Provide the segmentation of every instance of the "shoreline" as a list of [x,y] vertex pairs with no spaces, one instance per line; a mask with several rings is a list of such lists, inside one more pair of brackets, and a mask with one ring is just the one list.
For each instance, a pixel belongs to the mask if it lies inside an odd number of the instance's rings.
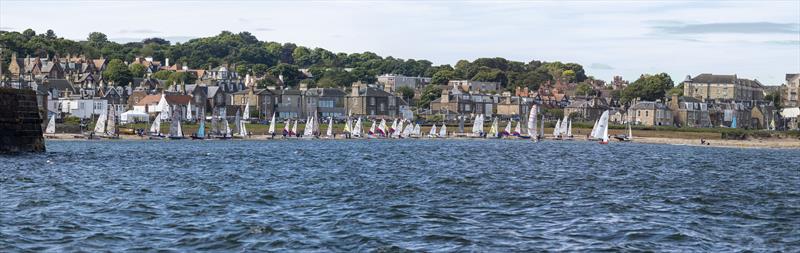
[[[759,139],[737,140],[711,139],[707,140],[710,144],[708,145],[701,145],[699,139],[676,138],[662,137],[634,137],[633,143],[638,143],[670,145],[707,147],[742,148],[762,148],[785,149],[800,149],[800,140],[784,138],[771,138]],[[283,138],[282,135],[276,135],[275,140],[265,135],[255,135],[244,139],[234,138],[228,141],[270,141],[305,140],[301,138]],[[49,134],[45,137],[56,137],[54,138],[46,138],[47,141],[98,141],[73,137],[79,134]],[[410,138],[416,140],[488,140],[483,138],[456,137],[444,138]],[[119,140],[160,141],[161,140],[149,140],[148,137],[142,137],[135,135],[120,135]],[[334,140],[388,140],[381,138],[358,138],[346,139],[341,135],[337,135]],[[586,141],[585,139],[578,137],[572,141]],[[312,140],[332,140],[325,138],[318,138]],[[512,138],[510,139],[500,139],[503,140],[521,140],[523,139]],[[612,140],[609,144],[620,143],[619,141]],[[548,138],[543,141],[555,141]],[[215,139],[202,141],[220,141]],[[191,140],[189,137],[184,140]],[[387,139],[391,141],[397,139]],[[104,139],[101,141],[110,141]]]

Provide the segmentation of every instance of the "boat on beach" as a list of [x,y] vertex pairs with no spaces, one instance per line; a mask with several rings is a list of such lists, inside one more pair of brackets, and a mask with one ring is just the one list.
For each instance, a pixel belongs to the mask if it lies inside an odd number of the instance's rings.
[[599,135],[594,137],[600,139],[599,143],[602,144],[608,144],[609,140],[608,131],[609,110],[605,110],[598,121],[599,122],[597,132]]
[[107,106],[107,109],[102,113],[101,113],[96,122],[94,130],[84,137],[88,139],[119,139],[115,110],[110,107],[112,106]]
[[168,137],[169,139],[174,140],[178,140],[186,138],[183,135],[181,124],[180,115],[176,110],[173,110],[171,114],[170,131]]
[[[528,137],[526,138],[531,138],[534,142],[538,142],[540,138],[539,138],[537,130],[537,123],[538,105],[534,104],[531,108],[528,117],[527,127],[528,133]],[[520,137],[524,138],[522,135]]]
[[50,118],[44,132],[44,137],[50,139],[57,139],[56,135],[55,134],[55,114],[50,116]]
[[622,142],[629,142],[633,141],[633,138],[632,129],[629,121],[628,124],[628,133],[625,135],[618,135],[613,137],[616,139]]
[[190,136],[192,140],[203,140],[206,138],[205,129],[205,118],[201,116],[199,117],[200,121],[198,128],[196,132]]

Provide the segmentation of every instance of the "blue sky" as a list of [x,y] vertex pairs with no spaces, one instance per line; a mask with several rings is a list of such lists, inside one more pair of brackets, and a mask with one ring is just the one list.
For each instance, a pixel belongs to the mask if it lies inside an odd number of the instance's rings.
[[498,2],[478,1],[463,2],[451,1],[284,1],[273,2],[241,1],[81,1],[49,2],[0,0],[0,29],[20,31],[30,27],[40,33],[52,28],[59,36],[74,39],[85,39],[90,32],[101,31],[111,39],[123,42],[149,37],[163,37],[175,42],[195,37],[212,36],[223,30],[235,32],[249,31],[262,40],[293,43],[310,47],[320,47],[337,52],[356,52],[371,51],[383,56],[432,60],[436,64],[454,64],[460,59],[472,60],[479,57],[500,57],[521,61],[537,60],[575,62],[584,65],[590,75],[606,80],[617,74],[631,81],[643,73],[667,72],[677,81],[702,73],[736,74],[744,78],[756,78],[766,85],[782,84],[786,73],[800,73],[800,1],[502,1]]

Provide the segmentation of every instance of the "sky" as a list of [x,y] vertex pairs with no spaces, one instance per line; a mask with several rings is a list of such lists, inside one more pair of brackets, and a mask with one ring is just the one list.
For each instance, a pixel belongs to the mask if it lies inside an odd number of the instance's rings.
[[785,83],[785,73],[800,73],[800,1],[467,1],[146,1],[32,1],[0,0],[0,30],[19,31],[31,28],[40,33],[52,28],[58,36],[84,41],[90,32],[100,31],[116,42],[138,41],[150,37],[161,37],[176,43],[198,37],[214,36],[224,30],[233,32],[248,31],[263,41],[289,42],[308,47],[321,47],[331,51],[351,53],[369,51],[382,55],[406,59],[427,59],[436,64],[454,64],[461,59],[473,60],[482,57],[502,57],[512,60],[528,62],[532,60],[574,62],[584,66],[588,74],[607,81],[617,74],[633,82],[640,74],[667,72],[677,84],[688,75],[694,76],[703,73],[736,74],[741,78],[757,79],[767,86]]

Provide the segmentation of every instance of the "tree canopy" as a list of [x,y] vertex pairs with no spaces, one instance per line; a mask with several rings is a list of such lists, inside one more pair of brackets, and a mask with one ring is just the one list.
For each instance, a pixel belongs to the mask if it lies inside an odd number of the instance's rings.
[[652,75],[647,74],[642,76],[623,90],[621,96],[621,103],[627,103],[636,98],[643,100],[652,101],[664,98],[667,91],[673,88],[674,83],[669,75],[665,73],[658,74]]
[[[52,30],[39,34],[29,28],[22,33],[0,31],[0,46],[18,54],[44,57],[50,55],[83,54],[90,58],[105,58],[131,62],[138,56],[151,56],[158,61],[165,62],[166,57],[175,63],[186,63],[189,68],[204,69],[225,64],[234,64],[236,73],[260,76],[283,77],[284,83],[294,86],[307,77],[299,70],[308,69],[313,75],[313,81],[325,83],[339,87],[350,85],[349,81],[376,82],[375,76],[386,73],[410,76],[423,76],[432,77],[435,84],[445,84],[450,80],[470,80],[499,82],[504,89],[513,91],[515,87],[527,87],[535,90],[543,83],[550,81],[574,82],[578,83],[587,79],[583,66],[575,63],[549,62],[534,60],[527,62],[513,61],[498,57],[458,61],[455,66],[445,65],[434,66],[432,62],[424,59],[402,59],[389,56],[383,57],[371,52],[350,53],[332,52],[322,48],[311,48],[293,44],[259,40],[248,32],[233,33],[225,30],[215,36],[193,39],[186,42],[173,44],[162,38],[148,38],[141,41],[121,44],[109,40],[105,34],[98,32],[91,32],[84,41],[75,41],[58,37]],[[4,52],[2,59],[7,64],[11,54]],[[139,74],[138,67],[129,69],[135,77]]]
[[112,59],[108,64],[106,68],[102,73],[103,78],[108,81],[116,85],[127,86],[132,80],[132,76],[131,72],[128,67],[121,60],[117,59]]

